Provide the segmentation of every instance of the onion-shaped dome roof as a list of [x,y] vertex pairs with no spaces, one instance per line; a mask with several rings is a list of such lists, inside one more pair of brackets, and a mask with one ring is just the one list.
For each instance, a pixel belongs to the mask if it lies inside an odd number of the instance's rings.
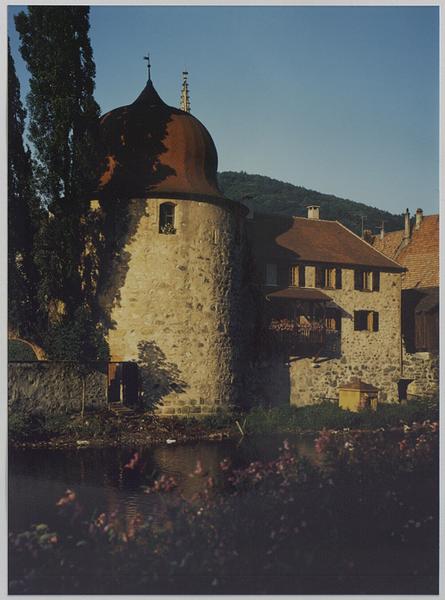
[[130,198],[157,197],[189,198],[198,196],[224,198],[217,185],[217,152],[211,136],[199,120],[187,112],[171,107],[164,103],[149,80],[143,91],[132,104],[115,109],[105,114],[100,120],[102,162],[95,193],[100,197]]

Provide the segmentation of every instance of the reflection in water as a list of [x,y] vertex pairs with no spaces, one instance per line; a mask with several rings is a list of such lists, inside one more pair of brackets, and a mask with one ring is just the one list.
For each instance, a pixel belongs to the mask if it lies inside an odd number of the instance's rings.
[[[33,523],[53,522],[56,502],[68,488],[75,490],[88,518],[103,512],[115,512],[125,519],[127,526],[139,514],[147,516],[157,508],[151,496],[144,493],[143,486],[147,486],[162,475],[175,478],[181,494],[189,500],[202,489],[210,475],[223,494],[224,480],[220,465],[222,459],[229,458],[234,468],[242,467],[256,460],[270,460],[276,458],[284,438],[289,439],[300,455],[317,460],[312,437],[283,436],[267,436],[247,438],[240,443],[235,440],[226,440],[219,442],[197,442],[174,446],[161,445],[153,447],[53,450],[46,449],[26,450],[12,449],[9,453],[9,529],[15,531],[23,530]],[[123,469],[136,451],[140,454],[136,469]],[[202,466],[202,475],[194,475],[198,459]]]

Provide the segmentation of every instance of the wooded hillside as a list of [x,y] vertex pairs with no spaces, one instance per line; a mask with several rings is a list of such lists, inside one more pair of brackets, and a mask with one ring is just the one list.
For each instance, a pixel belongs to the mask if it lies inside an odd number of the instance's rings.
[[320,217],[329,220],[337,220],[356,233],[361,234],[361,216],[365,217],[364,225],[365,229],[371,229],[373,233],[377,233],[383,219],[385,231],[390,231],[403,228],[403,215],[397,215],[347,199],[321,193],[264,176],[239,172],[226,171],[218,174],[221,189],[228,198],[240,201],[247,196],[251,197],[255,209],[262,212],[296,216],[307,216],[306,206],[311,204],[320,205]]

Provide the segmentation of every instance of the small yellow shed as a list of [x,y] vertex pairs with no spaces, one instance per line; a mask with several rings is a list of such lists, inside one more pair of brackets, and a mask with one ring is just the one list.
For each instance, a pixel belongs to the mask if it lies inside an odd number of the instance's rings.
[[352,378],[350,382],[342,385],[339,388],[339,404],[340,408],[354,412],[367,408],[375,411],[377,408],[377,403],[378,389],[373,386],[362,381],[358,378]]

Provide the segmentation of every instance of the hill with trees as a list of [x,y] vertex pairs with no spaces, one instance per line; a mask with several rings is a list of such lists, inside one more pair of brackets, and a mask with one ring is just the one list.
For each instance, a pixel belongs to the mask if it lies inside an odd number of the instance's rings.
[[320,206],[320,217],[329,220],[338,220],[357,234],[361,234],[362,216],[364,217],[364,228],[376,233],[383,219],[385,231],[391,231],[403,228],[403,216],[392,214],[386,211],[347,199],[310,190],[261,175],[227,171],[218,174],[220,187],[224,194],[229,198],[240,201],[248,198],[254,209],[263,213],[272,213],[293,216],[307,216],[307,211],[306,207],[312,204]]

